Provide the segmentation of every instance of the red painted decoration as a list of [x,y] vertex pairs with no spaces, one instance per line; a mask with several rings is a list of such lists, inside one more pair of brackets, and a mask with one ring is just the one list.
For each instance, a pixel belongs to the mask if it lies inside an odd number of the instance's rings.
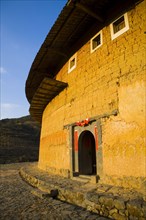
[[76,122],[76,125],[79,126],[84,126],[89,124],[90,120],[88,117],[87,119],[84,119],[86,120]]
[[74,132],[74,150],[77,151],[78,151],[78,131],[76,129]]
[[96,150],[98,150],[98,130],[96,125],[94,129],[95,134],[95,138]]

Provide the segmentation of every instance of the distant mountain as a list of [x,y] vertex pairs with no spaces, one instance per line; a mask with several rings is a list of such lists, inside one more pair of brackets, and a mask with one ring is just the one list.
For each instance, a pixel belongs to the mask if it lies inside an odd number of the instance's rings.
[[37,161],[38,159],[39,146],[40,130],[40,125],[31,118],[31,116],[27,116],[23,117],[14,119],[4,119],[0,120],[0,163],[11,163],[29,161]]

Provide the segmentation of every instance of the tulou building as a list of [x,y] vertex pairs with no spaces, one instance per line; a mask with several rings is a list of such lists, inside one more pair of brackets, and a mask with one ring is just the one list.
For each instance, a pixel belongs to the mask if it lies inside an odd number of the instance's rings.
[[41,123],[41,130],[39,160],[38,165],[41,169],[70,178],[77,178],[86,177],[96,182],[100,181],[105,183],[131,187],[140,187],[144,182],[146,171],[146,150],[145,145],[146,129],[145,110],[146,102],[145,98],[146,74],[145,68],[146,64],[145,40],[146,14],[146,1],[134,0],[89,0],[68,0],[65,6],[47,36],[32,64],[26,83],[26,95],[30,105],[30,113],[35,120]]

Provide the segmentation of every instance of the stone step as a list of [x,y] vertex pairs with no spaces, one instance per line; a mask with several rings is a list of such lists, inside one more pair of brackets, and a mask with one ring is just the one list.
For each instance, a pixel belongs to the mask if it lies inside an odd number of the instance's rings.
[[97,176],[95,175],[80,175],[79,178],[87,181],[88,182],[96,184],[98,181],[97,180]]
[[77,177],[73,177],[72,179],[78,181],[80,181],[86,183],[90,181],[90,179],[86,178]]
[[42,199],[45,198],[50,198],[48,197],[52,198],[56,198],[58,194],[58,190],[55,189],[50,191],[50,193],[39,190],[41,189],[36,188],[32,190],[31,189],[31,193],[36,196]]
[[84,175],[80,175],[76,177],[73,177],[73,180],[80,181],[85,183],[89,183],[88,182],[96,184],[97,182],[97,176],[93,175],[95,176]]
[[79,178],[85,179],[90,181],[90,177],[92,176],[84,175],[79,175]]

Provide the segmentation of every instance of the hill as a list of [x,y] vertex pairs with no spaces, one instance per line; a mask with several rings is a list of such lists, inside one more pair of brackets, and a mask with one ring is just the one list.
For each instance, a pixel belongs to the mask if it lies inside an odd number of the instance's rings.
[[0,120],[0,163],[11,163],[29,161],[37,161],[38,159],[39,145],[40,132],[40,128],[39,124],[32,120],[31,116],[27,116],[23,117],[14,119],[4,119]]

